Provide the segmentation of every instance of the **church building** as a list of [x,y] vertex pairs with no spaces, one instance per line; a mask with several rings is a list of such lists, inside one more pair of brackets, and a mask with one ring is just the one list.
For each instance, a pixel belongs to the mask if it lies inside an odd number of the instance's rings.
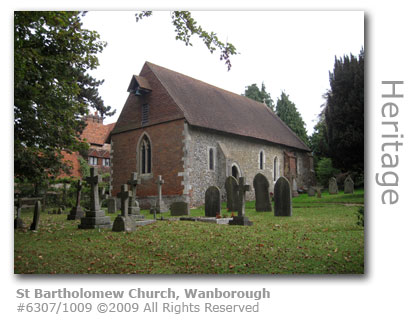
[[[137,195],[141,208],[148,208],[156,203],[158,191],[156,182],[160,174],[164,182],[162,189],[162,198],[167,206],[176,201],[186,201],[193,207],[203,205],[206,188],[213,185],[218,186],[224,195],[225,178],[231,175],[236,177],[245,176],[247,183],[251,185],[255,175],[260,172],[268,178],[272,192],[276,180],[281,176],[286,176],[291,183],[295,192],[310,185],[313,178],[313,165],[310,150],[266,105],[245,97],[219,88],[146,61],[139,75],[133,75],[128,88],[129,95],[116,124],[109,137],[111,144],[111,191],[113,196],[120,192],[121,186],[129,180],[132,172],[137,172],[141,182],[137,187]],[[254,190],[247,195],[248,200],[254,199]]]

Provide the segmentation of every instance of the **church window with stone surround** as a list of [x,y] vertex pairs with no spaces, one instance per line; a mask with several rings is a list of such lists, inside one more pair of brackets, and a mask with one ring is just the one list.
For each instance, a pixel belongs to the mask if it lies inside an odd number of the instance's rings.
[[273,181],[276,181],[278,178],[278,160],[277,155],[274,159],[273,168]]
[[140,170],[141,174],[146,174],[151,173],[152,166],[151,162],[151,145],[149,139],[145,134],[140,144],[140,148],[139,152],[140,156]]
[[209,148],[209,170],[214,171],[215,163],[214,150],[213,148]]

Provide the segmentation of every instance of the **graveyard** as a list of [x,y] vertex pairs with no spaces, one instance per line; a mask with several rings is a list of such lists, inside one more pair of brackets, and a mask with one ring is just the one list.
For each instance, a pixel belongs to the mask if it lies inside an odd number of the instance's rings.
[[[41,213],[36,231],[31,229],[33,218],[33,208],[22,208],[20,216],[23,226],[14,230],[14,270],[16,274],[364,274],[364,228],[357,224],[357,212],[364,204],[364,190],[356,189],[352,194],[340,189],[338,193],[331,194],[326,190],[319,191],[320,198],[304,193],[292,198],[292,216],[275,216],[273,211],[256,211],[256,201],[246,201],[244,207],[245,217],[251,224],[238,225],[211,223],[220,220],[239,216],[238,211],[228,211],[226,202],[222,202],[220,214],[206,222],[184,220],[168,211],[155,213],[156,222],[144,225],[133,225],[130,230],[116,232],[103,226],[109,219],[113,225],[116,219],[125,220],[128,215],[118,210],[114,213],[109,213],[106,207],[96,207],[88,211],[79,219],[69,219],[70,207],[60,214],[47,214],[53,208],[47,208]],[[102,225],[88,229],[80,227],[88,224],[89,216],[100,216]],[[206,207],[190,208],[188,218],[204,217]],[[137,213],[149,220],[155,220],[150,210],[141,210]],[[124,188],[124,204],[133,193]]]

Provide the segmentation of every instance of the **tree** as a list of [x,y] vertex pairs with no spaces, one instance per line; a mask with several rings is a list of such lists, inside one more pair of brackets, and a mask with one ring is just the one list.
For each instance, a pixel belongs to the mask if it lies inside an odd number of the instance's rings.
[[94,69],[98,66],[97,53],[101,52],[107,43],[100,42],[98,32],[82,29],[81,17],[86,13],[74,12],[42,12],[38,11],[26,12],[14,12],[14,171],[15,177],[20,180],[27,180],[37,183],[51,176],[57,176],[63,171],[68,172],[69,164],[63,162],[62,151],[72,152],[87,148],[87,144],[80,140],[80,135],[85,125],[83,118],[88,112],[88,107],[95,108],[102,116],[114,114],[110,107],[106,107],[98,93],[98,88],[103,82],[95,79],[85,72]]
[[258,87],[257,84],[253,84],[249,86],[246,87],[244,95],[245,96],[252,99],[262,103],[264,103],[272,110],[274,110],[274,103],[269,93],[266,92],[266,88],[263,81],[261,88],[261,91]]
[[314,130],[313,134],[309,138],[309,144],[313,155],[314,161],[315,167],[321,159],[325,157],[329,157],[329,152],[327,136],[327,127],[325,119],[325,108],[319,115],[317,124],[314,126]]
[[[227,42],[225,44],[218,39],[216,33],[204,31],[202,27],[197,25],[197,21],[194,20],[189,11],[173,11],[171,16],[174,27],[177,34],[176,39],[184,42],[186,46],[192,46],[191,39],[192,36],[197,35],[203,42],[212,54],[215,50],[220,50],[220,60],[224,61],[227,66],[229,72],[231,65],[230,57],[237,54],[236,48],[231,43]],[[135,14],[136,18],[136,22],[140,21],[143,17],[148,17],[152,15],[152,11],[142,11],[142,12]]]
[[308,145],[308,139],[307,132],[305,127],[306,125],[302,118],[301,114],[298,112],[296,107],[294,103],[290,101],[289,96],[282,91],[281,97],[277,99],[276,112],[277,116],[301,139],[304,143]]
[[362,49],[358,57],[351,55],[338,59],[335,56],[334,71],[329,73],[330,89],[326,95],[325,119],[327,127],[327,131],[329,154],[332,159],[334,166],[344,171],[350,171],[363,172],[364,166],[364,50]]

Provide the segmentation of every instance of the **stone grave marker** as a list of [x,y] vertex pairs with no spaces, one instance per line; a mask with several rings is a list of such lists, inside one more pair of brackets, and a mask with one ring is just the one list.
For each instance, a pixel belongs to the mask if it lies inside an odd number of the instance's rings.
[[315,196],[315,188],[312,186],[309,187],[307,192],[308,196],[312,197]]
[[117,194],[121,200],[121,214],[117,216],[114,222],[113,226],[112,231],[119,232],[124,231],[129,232],[134,231],[136,226],[135,225],[134,221],[129,217],[128,213],[129,207],[128,202],[131,197],[132,199],[132,192],[128,190],[128,185],[124,183],[121,187],[121,192]]
[[353,194],[354,192],[354,183],[351,177],[349,176],[345,179],[344,184],[344,194]]
[[23,220],[21,218],[21,207],[19,206],[15,206],[14,209],[15,213],[14,211],[15,216],[14,223],[14,228],[17,229],[23,229],[25,226]]
[[[129,215],[140,215],[140,210],[139,203],[136,199],[136,186],[140,184],[141,184],[141,180],[136,172],[132,172],[131,177],[128,181],[128,183],[131,187],[131,196],[129,200],[129,207],[128,209]],[[143,215],[141,218],[143,219]]]
[[111,223],[110,217],[106,216],[104,210],[101,210],[99,200],[98,183],[102,182],[101,175],[97,175],[96,168],[92,167],[90,169],[90,176],[86,178],[87,183],[89,183],[91,187],[90,204],[89,210],[86,210],[85,217],[81,218],[81,222],[78,226],[78,228],[83,229],[108,228],[111,228],[112,224]]
[[270,199],[269,190],[269,184],[268,180],[263,174],[259,173],[254,177],[253,182],[253,186],[255,191],[255,195],[256,199],[255,206],[257,212],[270,212],[272,211],[272,207]]
[[115,213],[117,210],[117,200],[115,198],[111,197],[112,198],[108,198],[107,201],[108,213]]
[[164,180],[163,180],[161,175],[158,175],[158,179],[156,182],[156,183],[158,186],[158,199],[156,205],[156,212],[158,213],[162,213],[167,211],[167,209],[162,199],[162,184],[164,184]]
[[238,201],[239,203],[238,196],[238,184],[237,179],[232,176],[228,176],[230,177],[227,177],[225,183],[227,206],[227,210],[230,212],[234,211],[238,211]]
[[274,189],[274,216],[292,216],[292,193],[290,184],[288,180],[284,177],[280,177],[275,184]]
[[319,187],[316,188],[317,192],[317,198],[321,198],[322,197],[321,192],[321,188]]
[[211,186],[206,190],[205,195],[205,216],[210,217],[216,217],[216,215],[221,213],[221,194],[220,189],[216,186]]
[[336,178],[335,177],[331,177],[329,180],[329,194],[337,194],[338,192],[338,186],[336,180]]
[[190,215],[190,210],[189,205],[187,202],[181,201],[177,201],[179,202],[173,202],[170,207],[171,216],[181,216]]
[[233,220],[229,221],[229,225],[245,225],[250,226],[253,224],[245,215],[245,193],[251,190],[251,186],[246,184],[245,177],[241,177],[239,178],[238,191],[238,216],[233,216]]
[[76,201],[76,205],[71,209],[69,215],[67,215],[67,220],[75,220],[84,217],[85,213],[81,207],[80,202],[81,196],[82,184],[81,180],[78,180],[77,187]]
[[39,223],[41,208],[41,203],[40,201],[36,201],[34,211],[33,221],[30,227],[30,230],[35,231],[37,231]]

